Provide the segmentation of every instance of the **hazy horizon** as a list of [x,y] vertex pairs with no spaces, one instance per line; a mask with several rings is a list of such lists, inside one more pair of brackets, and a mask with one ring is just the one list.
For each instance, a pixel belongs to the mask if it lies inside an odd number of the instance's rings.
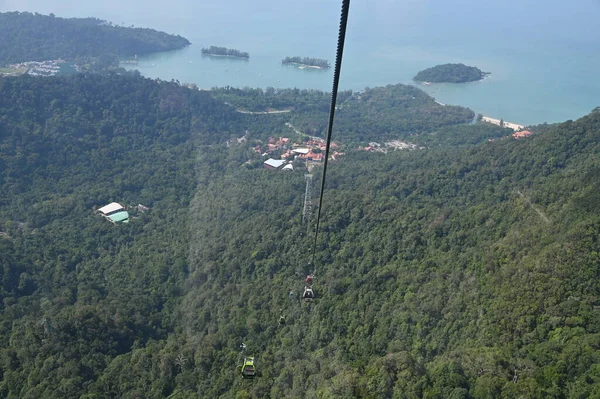
[[[594,23],[600,7],[600,2],[589,0],[569,4],[553,0],[541,6],[532,0],[487,4],[473,0],[460,0],[451,4],[436,0],[411,0],[400,3],[389,0],[354,1],[351,6],[346,50],[340,88],[359,90],[363,88],[398,83],[412,84],[411,78],[421,69],[446,62],[461,62],[492,72],[491,79],[470,85],[450,85],[418,86],[442,102],[466,106],[490,116],[525,124],[561,121],[580,117],[599,105],[596,99],[600,83],[595,77],[600,58],[593,49],[600,46],[600,27]],[[143,75],[196,83],[204,88],[227,85],[242,87],[294,87],[330,90],[331,72],[315,73],[282,69],[278,62],[284,56],[299,55],[333,59],[334,55],[340,4],[338,0],[308,0],[300,4],[290,0],[253,2],[238,0],[199,3],[191,0],[153,1],[81,1],[0,0],[0,11],[28,11],[67,17],[97,17],[118,24],[148,27],[187,37],[193,45],[180,52],[150,56],[139,64],[139,68]],[[246,64],[200,59],[200,47],[218,45],[236,48],[251,53],[251,61]]]

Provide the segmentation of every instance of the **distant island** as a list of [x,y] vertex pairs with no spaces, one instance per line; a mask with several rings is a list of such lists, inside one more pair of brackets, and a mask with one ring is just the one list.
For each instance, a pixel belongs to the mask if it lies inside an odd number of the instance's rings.
[[11,64],[23,63],[33,61],[64,60],[94,69],[118,68],[119,58],[171,50],[180,49],[191,44],[186,38],[157,31],[152,29],[120,26],[95,18],[60,18],[53,14],[47,15],[25,12],[9,12],[0,14],[0,67],[6,67]]
[[296,56],[294,57],[286,57],[282,60],[282,64],[297,64],[301,66],[309,67],[313,68],[326,69],[330,68],[330,64],[327,60],[315,58],[305,57],[300,57]]
[[200,52],[204,55],[226,56],[249,59],[249,53],[233,49],[229,49],[224,47],[211,46],[208,48],[202,48]]
[[461,63],[457,64],[448,64],[439,65],[420,71],[413,79],[416,81],[427,83],[461,83],[477,81],[482,79],[490,73],[484,72],[475,67],[465,65]]

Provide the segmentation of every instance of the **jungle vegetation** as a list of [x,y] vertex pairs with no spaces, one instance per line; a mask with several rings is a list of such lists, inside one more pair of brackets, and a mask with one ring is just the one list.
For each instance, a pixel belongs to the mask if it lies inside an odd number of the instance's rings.
[[[345,142],[363,142],[403,138],[416,139],[419,134],[433,132],[439,128],[468,123],[474,119],[474,112],[467,108],[456,106],[442,106],[424,92],[413,86],[399,84],[382,87],[368,88],[360,92],[344,91],[338,94],[336,118],[336,129]],[[329,93],[317,90],[281,89],[268,88],[264,90],[247,88],[241,89],[226,87],[213,89],[214,96],[235,107],[253,111],[263,111],[269,109],[294,109],[293,113],[267,116],[268,120],[272,121],[278,118],[281,125],[290,122],[307,134],[319,136],[326,129],[330,100]]]
[[438,83],[461,83],[477,81],[482,79],[489,74],[475,67],[465,65],[461,63],[456,64],[452,64],[447,64],[439,65],[420,71],[413,79],[416,81]]
[[[599,154],[600,109],[576,121],[530,128],[535,134],[527,139],[486,141],[493,134],[482,125],[461,125],[415,90],[402,86],[368,89],[359,98],[349,92],[336,120],[334,140],[345,142],[350,119],[373,138],[393,130],[370,127],[377,109],[390,128],[399,123],[398,134],[439,143],[422,149],[384,154],[351,151],[329,166],[321,228],[313,265],[309,266],[314,222],[301,223],[305,170],[300,162],[294,172],[248,168],[246,162],[253,155],[248,143],[231,144],[230,138],[245,136],[251,141],[286,130],[284,115],[243,115],[222,101],[229,90],[206,92],[130,73],[41,78],[26,76],[0,79],[0,396],[7,398],[268,398],[590,398],[600,395],[600,214],[600,173]],[[318,105],[326,93],[296,91],[299,107],[287,115],[318,129],[325,111]],[[129,225],[112,225],[93,209],[115,200],[133,209]],[[256,358],[260,377],[248,382],[239,378],[240,343]],[[309,305],[299,301],[305,275],[314,270],[316,301]],[[393,98],[394,92],[411,90],[421,108]],[[135,211],[137,203],[150,207],[148,211]],[[301,117],[301,106],[315,111]],[[394,108],[401,114],[393,123]],[[318,195],[316,167],[314,192]]]
[[30,61],[40,61],[62,59],[70,61],[80,61],[103,58],[105,64],[107,59],[112,60],[124,57],[183,48],[191,43],[181,36],[172,35],[152,29],[117,26],[96,18],[59,18],[53,14],[47,15],[25,12],[7,12],[0,15],[0,65]]

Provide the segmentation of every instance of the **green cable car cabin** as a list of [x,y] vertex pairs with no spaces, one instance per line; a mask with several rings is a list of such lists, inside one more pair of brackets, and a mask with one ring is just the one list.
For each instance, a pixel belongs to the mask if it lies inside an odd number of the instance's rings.
[[241,374],[242,378],[254,378],[256,375],[256,368],[254,362],[254,357],[245,357],[241,368]]

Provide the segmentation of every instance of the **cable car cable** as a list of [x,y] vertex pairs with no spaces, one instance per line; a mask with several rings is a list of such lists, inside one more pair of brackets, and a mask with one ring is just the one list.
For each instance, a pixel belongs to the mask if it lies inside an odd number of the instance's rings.
[[336,101],[337,99],[339,80],[341,67],[346,33],[346,29],[349,10],[350,0],[342,0],[342,6],[337,46],[335,66],[334,70],[333,87],[331,95],[331,100],[326,140],[326,145],[322,178],[319,199],[315,232],[311,262],[313,269],[312,275],[316,274],[315,256],[318,237],[325,182],[328,163],[332,131],[334,119]]

